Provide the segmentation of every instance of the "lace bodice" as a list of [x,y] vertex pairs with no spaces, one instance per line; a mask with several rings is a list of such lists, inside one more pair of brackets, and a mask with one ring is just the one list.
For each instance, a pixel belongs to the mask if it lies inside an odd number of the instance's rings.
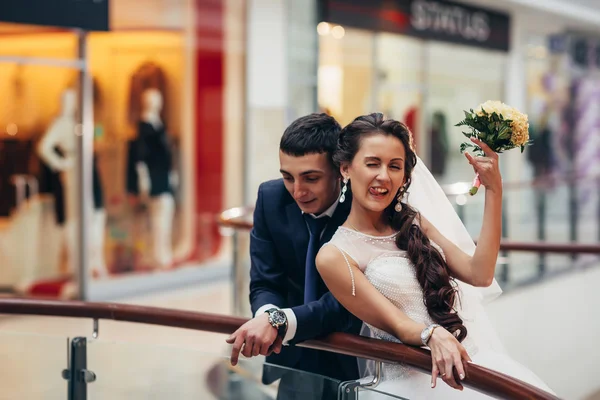
[[[346,255],[348,260],[353,260],[364,274],[370,283],[391,302],[413,320],[428,325],[433,322],[427,311],[423,298],[423,291],[417,279],[415,269],[408,256],[406,251],[398,249],[395,243],[395,235],[379,237],[368,235],[340,226],[328,244],[335,246]],[[373,337],[388,341],[400,342],[397,338],[373,326],[369,326]],[[394,374],[401,374],[408,373],[407,369],[397,365],[387,365],[388,375],[394,370]],[[469,354],[474,354],[477,349],[473,342],[468,337],[462,342]],[[441,251],[440,247],[432,243],[437,249]],[[360,296],[360,292],[355,295]]]

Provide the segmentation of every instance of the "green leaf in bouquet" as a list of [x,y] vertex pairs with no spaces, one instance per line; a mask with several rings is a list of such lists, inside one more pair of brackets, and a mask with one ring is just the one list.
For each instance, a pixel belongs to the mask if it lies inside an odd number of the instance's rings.
[[512,131],[510,127],[505,125],[501,127],[498,134],[498,138],[504,140],[510,139]]
[[482,132],[484,132],[488,130],[488,121],[486,120],[480,120],[475,126],[476,129]]
[[487,144],[490,140],[489,134],[485,130],[481,130],[479,136],[478,134],[478,138]]

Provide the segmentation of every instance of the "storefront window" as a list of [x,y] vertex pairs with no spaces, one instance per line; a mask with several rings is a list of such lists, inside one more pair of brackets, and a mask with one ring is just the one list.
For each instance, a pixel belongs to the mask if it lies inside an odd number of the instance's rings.
[[186,244],[183,225],[194,217],[184,215],[183,191],[179,177],[194,170],[184,171],[182,144],[185,49],[182,32],[141,31],[130,32],[92,33],[87,40],[89,59],[94,79],[95,119],[95,165],[102,184],[98,187],[96,210],[105,213],[106,255],[105,269],[113,273],[170,268],[186,254],[181,250]]
[[[9,291],[32,282],[45,283],[46,289],[52,294],[54,282],[72,276],[78,265],[76,235],[79,216],[78,211],[78,177],[74,155],[77,151],[77,135],[82,133],[79,122],[78,71],[73,69],[38,64],[0,63],[0,84],[4,95],[0,101],[0,167],[0,286]],[[57,44],[54,50],[70,54],[74,41],[67,35],[59,35],[64,48]],[[36,40],[32,37],[29,43],[35,46]]]
[[422,141],[424,120],[422,120],[426,97],[425,64],[424,52],[427,44],[421,40],[396,34],[383,33],[376,35],[376,54],[375,58],[377,66],[375,78],[375,91],[377,98],[377,110],[385,113],[388,117],[396,119],[406,123],[413,133],[418,153],[423,144]]
[[[111,10],[111,29],[107,32],[87,32],[83,36],[73,31],[15,24],[0,24],[3,45],[0,51],[0,137],[0,288],[25,294],[71,297],[78,295],[77,278],[82,265],[73,253],[78,253],[77,229],[81,228],[76,211],[82,203],[89,209],[87,258],[91,299],[141,290],[130,279],[131,287],[116,284],[119,277],[155,276],[154,284],[145,279],[142,287],[160,287],[164,280],[158,272],[180,276],[169,283],[184,283],[201,276],[188,273],[191,267],[200,270],[204,261],[217,258],[222,246],[216,218],[227,202],[241,202],[242,160],[239,156],[225,166],[223,155],[236,152],[243,138],[244,96],[243,3],[239,0],[220,2],[200,0],[191,1],[150,2],[140,19],[140,5],[133,1],[120,1]],[[82,196],[75,177],[79,160],[76,142],[85,131],[93,134],[93,150],[89,147],[89,192]],[[80,68],[85,60],[90,76],[90,104],[93,109],[93,128],[83,129]],[[111,285],[122,289],[111,292]]]
[[366,113],[373,109],[373,82],[374,64],[373,60],[374,50],[373,33],[367,31],[341,27],[343,26],[322,22],[318,25],[319,41],[318,98],[320,109],[332,115],[343,125],[348,124],[356,117]]

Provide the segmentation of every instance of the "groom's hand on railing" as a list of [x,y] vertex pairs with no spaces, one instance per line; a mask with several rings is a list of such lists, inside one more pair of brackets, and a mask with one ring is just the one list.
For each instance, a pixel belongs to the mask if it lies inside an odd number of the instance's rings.
[[264,313],[246,322],[229,337],[226,342],[233,345],[231,356],[231,365],[236,366],[240,353],[248,358],[255,356],[262,355],[266,356],[274,352],[278,354],[281,350],[282,344],[282,338],[278,336],[278,331],[269,322],[267,313]]

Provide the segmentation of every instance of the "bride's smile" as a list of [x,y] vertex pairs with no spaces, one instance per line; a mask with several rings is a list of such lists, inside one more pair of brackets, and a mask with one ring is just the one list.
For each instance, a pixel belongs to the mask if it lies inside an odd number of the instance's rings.
[[369,193],[373,196],[377,198],[384,198],[389,192],[389,190],[385,188],[381,187],[373,187],[369,188]]

